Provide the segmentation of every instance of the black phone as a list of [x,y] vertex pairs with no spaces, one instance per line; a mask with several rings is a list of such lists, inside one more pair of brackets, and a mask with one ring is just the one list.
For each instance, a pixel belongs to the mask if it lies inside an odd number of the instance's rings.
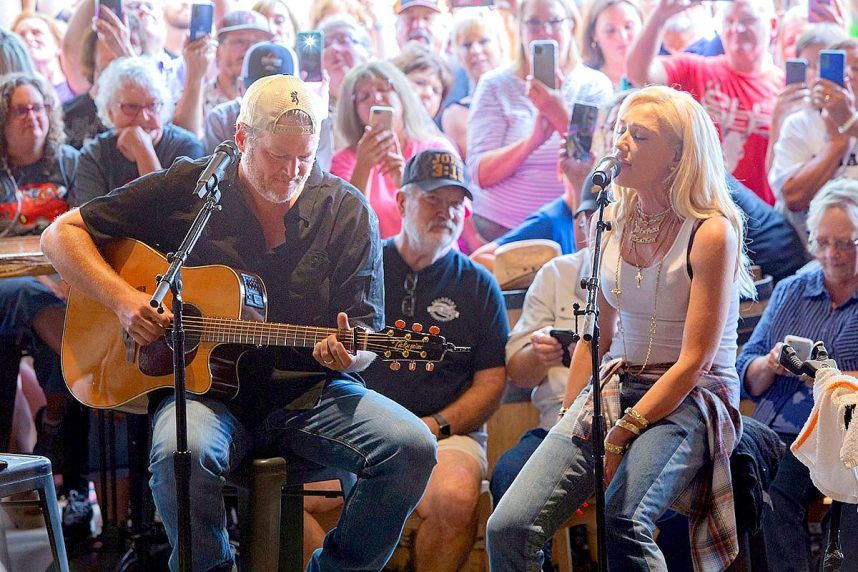
[[123,20],[123,13],[122,0],[95,0],[95,16],[103,19],[104,17],[101,13],[100,9],[102,6],[108,8],[116,15],[119,20]]
[[214,8],[213,4],[207,3],[196,3],[191,5],[191,17],[189,29],[189,33],[190,41],[194,41],[212,32],[214,13]]
[[549,335],[557,340],[561,345],[563,349],[563,353],[562,362],[565,367],[569,367],[571,364],[571,354],[569,350],[569,345],[578,341],[578,335],[572,330],[566,329],[557,329],[553,328],[549,330]]
[[322,71],[322,61],[323,33],[318,30],[309,30],[296,33],[296,52],[298,57],[301,80],[308,82],[321,82],[323,78]]
[[833,82],[842,87],[844,86],[845,64],[845,51],[841,50],[822,50],[819,54],[819,77]]
[[808,63],[806,59],[800,58],[790,59],[785,62],[786,80],[786,85],[806,82],[806,71]]
[[599,107],[580,103],[575,103],[571,113],[570,124],[566,136],[566,153],[568,157],[573,157],[579,160],[583,161],[589,158],[599,114]]

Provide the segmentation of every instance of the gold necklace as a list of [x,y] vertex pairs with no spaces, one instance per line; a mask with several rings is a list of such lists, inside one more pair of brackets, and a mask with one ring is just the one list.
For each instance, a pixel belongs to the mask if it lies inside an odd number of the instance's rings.
[[[635,276],[636,284],[637,288],[640,288],[643,278],[643,269],[651,267],[653,262],[664,245],[663,243],[659,243],[655,250],[649,259],[642,264],[637,264],[641,259],[637,251],[637,246],[638,242],[634,241],[632,232],[632,237],[630,241],[630,249],[634,256],[635,262],[632,264],[637,268],[637,272]],[[671,230],[676,220],[674,216],[668,220],[668,225],[665,227],[667,235]],[[659,236],[657,233],[652,239],[657,240]]]
[[646,215],[643,211],[638,200],[632,219],[632,226],[631,239],[632,243],[651,244],[656,241],[663,222],[672,209],[669,207],[663,211],[652,215]]
[[[653,312],[650,319],[650,332],[646,355],[643,364],[636,375],[643,373],[651,355],[652,346],[657,330],[657,307],[660,288],[660,280],[664,258],[658,262],[653,308]],[[622,255],[622,241],[620,241],[615,272],[615,286],[611,291],[616,298],[617,304],[618,327],[623,345],[624,357],[625,361],[628,362],[625,336],[622,316],[620,278]]]

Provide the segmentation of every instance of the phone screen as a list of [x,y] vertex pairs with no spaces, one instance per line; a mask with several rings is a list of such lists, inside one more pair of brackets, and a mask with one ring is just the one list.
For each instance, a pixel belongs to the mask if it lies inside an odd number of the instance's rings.
[[807,60],[803,59],[790,59],[785,62],[786,80],[786,84],[803,83],[806,81],[806,76]]
[[191,8],[191,19],[189,29],[189,36],[192,41],[211,33],[212,29],[214,12],[214,5],[207,3],[194,3]]
[[121,21],[123,19],[122,0],[96,0],[95,9],[96,17],[104,18],[100,10],[102,6],[109,8]]
[[845,51],[841,50],[822,50],[819,55],[819,77],[833,82],[842,87],[844,86],[845,60]]
[[589,156],[592,147],[593,139],[599,113],[599,109],[597,106],[575,103],[572,110],[569,128],[567,132],[567,155],[582,160],[586,160]]
[[557,42],[553,40],[539,40],[531,42],[532,60],[532,73],[533,77],[552,89],[556,88],[555,80],[556,78],[555,70],[556,64]]
[[309,82],[319,82],[323,80],[322,69],[322,61],[323,35],[321,31],[317,30],[311,30],[296,33],[296,50],[299,62],[300,76],[302,80]]

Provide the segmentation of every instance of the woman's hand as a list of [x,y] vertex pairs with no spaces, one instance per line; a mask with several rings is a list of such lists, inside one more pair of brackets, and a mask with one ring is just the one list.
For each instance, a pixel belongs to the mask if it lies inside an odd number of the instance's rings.
[[805,105],[809,99],[811,94],[811,90],[807,84],[803,82],[801,83],[795,83],[786,85],[777,96],[772,114],[774,123],[778,118],[782,120]]
[[129,28],[123,21],[117,17],[113,11],[108,8],[102,6],[98,9],[104,14],[97,17],[93,18],[93,30],[97,34],[98,40],[102,41],[107,49],[116,57],[132,57],[137,55],[131,43]]
[[[582,189],[585,179],[593,167],[594,157],[591,153],[587,153],[587,157],[583,159],[576,157],[570,156],[567,152],[565,139],[561,141],[561,147],[559,153],[559,166],[562,173],[577,192]],[[575,196],[577,201],[578,195]]]
[[371,168],[379,164],[388,154],[391,150],[394,144],[394,133],[390,130],[385,130],[377,131],[373,130],[372,126],[366,125],[364,134],[358,142],[356,149],[356,163],[366,168]]
[[[618,426],[614,426],[608,432],[605,438],[605,444],[609,443],[627,450],[633,440],[636,436],[628,430]],[[607,488],[615,475],[623,456],[615,453],[609,452],[606,447],[604,459],[604,480],[605,488]]]
[[[561,134],[567,132],[569,121],[569,115],[559,89],[552,89],[548,87],[540,81],[528,76],[526,80],[525,94],[539,111],[541,115],[547,118],[550,122],[554,130]],[[556,75],[556,85],[562,85],[564,79],[561,73],[557,70]]]

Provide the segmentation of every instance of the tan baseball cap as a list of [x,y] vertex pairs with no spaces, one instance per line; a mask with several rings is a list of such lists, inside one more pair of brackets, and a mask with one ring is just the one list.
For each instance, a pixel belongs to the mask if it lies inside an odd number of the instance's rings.
[[[273,133],[285,133],[299,135],[320,133],[321,113],[321,99],[301,80],[295,76],[279,74],[260,78],[250,85],[241,100],[238,122],[243,123],[252,128]],[[310,117],[312,125],[306,126],[277,125],[283,114],[292,110],[299,110],[304,112]]]

